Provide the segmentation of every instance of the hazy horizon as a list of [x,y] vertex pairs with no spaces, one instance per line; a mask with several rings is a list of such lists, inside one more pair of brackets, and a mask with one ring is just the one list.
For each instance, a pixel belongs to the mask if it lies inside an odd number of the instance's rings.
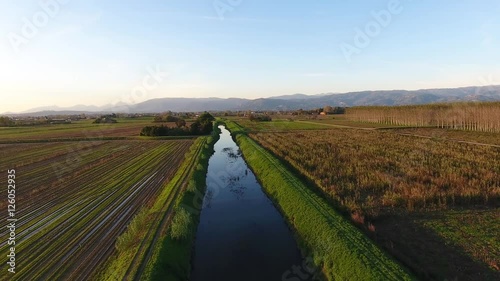
[[[206,97],[202,96],[198,97],[192,97],[172,96],[149,98],[152,99],[160,99],[164,98],[181,99],[193,98],[196,99],[245,99],[252,100],[264,98],[272,98],[285,96],[304,95],[311,97],[318,96],[318,97],[328,95],[340,95],[360,92],[364,92],[391,91],[407,91],[432,90],[437,90],[454,89],[474,87],[483,87],[487,89],[490,87],[500,87],[500,85],[472,85],[468,86],[452,88],[438,88],[416,89],[367,89],[349,92],[340,92],[332,93],[334,92],[313,94],[295,93],[278,95],[274,95],[265,97],[257,97],[253,98],[251,97],[247,98],[243,97],[220,97],[214,96]],[[74,107],[80,107],[84,106],[93,107],[119,106],[122,105],[129,106],[136,105],[142,102],[149,100],[142,100],[132,104],[128,103],[123,100],[128,95],[123,95],[121,99],[118,99],[114,102],[102,104],[96,104],[74,103],[66,105],[48,104],[41,104],[31,108],[25,110],[19,111],[10,111],[0,112],[0,114],[25,113],[30,113],[35,112],[41,109],[46,110],[53,110],[51,109],[44,109],[54,107],[63,110]]]
[[181,0],[136,2],[132,1],[115,2],[51,0],[47,1],[13,1],[1,3],[0,33],[3,37],[0,46],[0,92],[3,98],[0,112],[20,112],[42,106],[104,105],[123,102],[136,103],[154,98],[177,97],[261,98],[299,93],[310,95],[370,90],[408,90],[495,85],[500,84],[500,71],[495,63],[500,59],[498,48],[500,2],[484,1],[479,4],[470,0],[441,3],[430,1],[390,0],[352,3],[341,1],[240,1],[210,0],[194,3]]

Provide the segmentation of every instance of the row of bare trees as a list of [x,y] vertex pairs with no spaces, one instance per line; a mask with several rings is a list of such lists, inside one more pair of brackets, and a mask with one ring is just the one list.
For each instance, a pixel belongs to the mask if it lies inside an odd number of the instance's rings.
[[392,125],[415,126],[421,127],[428,126],[457,129],[490,132],[500,132],[500,102],[472,102],[470,103],[462,103],[440,104],[401,106],[369,106],[348,108],[346,111],[346,116],[349,120],[356,121],[378,123]]

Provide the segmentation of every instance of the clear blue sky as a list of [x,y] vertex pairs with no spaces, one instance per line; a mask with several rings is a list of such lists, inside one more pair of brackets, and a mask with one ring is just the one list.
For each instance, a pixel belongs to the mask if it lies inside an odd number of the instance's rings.
[[[500,16],[500,0],[473,1],[401,0],[396,13],[388,8],[390,0],[363,1],[329,0],[219,0],[108,1],[86,0],[66,0],[49,10],[52,15],[48,15],[38,1],[0,0],[0,91],[2,98],[0,112],[25,110],[33,107],[49,105],[68,106],[78,104],[101,105],[120,102],[137,102],[156,97],[239,97],[254,98],[297,93],[313,94],[382,89],[412,89],[477,85],[500,84]],[[368,44],[355,44],[356,29],[371,28]],[[168,78],[162,73],[158,82],[148,78],[148,68],[168,72]],[[23,35],[24,18],[34,24],[37,30],[34,34]],[[372,13],[382,11],[391,14],[391,19],[377,22]],[[358,51],[347,60],[342,46],[354,46]],[[147,79],[148,91],[135,92]]]

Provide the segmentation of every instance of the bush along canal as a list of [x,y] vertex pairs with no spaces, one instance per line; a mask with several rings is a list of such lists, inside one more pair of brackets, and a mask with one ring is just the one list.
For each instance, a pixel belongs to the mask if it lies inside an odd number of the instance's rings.
[[210,157],[206,182],[208,182],[199,224],[197,229],[192,271],[190,280],[194,281],[211,280],[242,280],[257,280],[261,281],[292,280],[287,278],[299,273],[302,278],[296,280],[310,280],[306,270],[302,268],[304,263],[294,239],[292,233],[275,207],[262,190],[256,178],[245,162],[237,145],[233,140],[229,131],[223,126],[218,126],[221,130],[220,138],[214,147],[215,153]]

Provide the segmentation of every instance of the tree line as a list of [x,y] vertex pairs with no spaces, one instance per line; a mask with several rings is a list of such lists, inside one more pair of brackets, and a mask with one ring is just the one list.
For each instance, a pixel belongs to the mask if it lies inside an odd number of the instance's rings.
[[9,117],[5,116],[0,116],[0,126],[2,127],[13,126],[14,124],[14,123]]
[[396,106],[369,106],[346,108],[346,118],[353,121],[370,122],[392,125],[413,126],[421,127],[430,126],[444,128],[478,131],[491,132],[500,132],[500,102],[472,102],[468,103],[461,103],[439,104]]
[[140,135],[143,136],[178,136],[201,135],[206,135],[211,133],[213,129],[213,122],[215,119],[210,113],[206,112],[198,117],[195,122],[187,126],[185,120],[176,117],[176,127],[169,127],[164,125],[156,126],[147,126],[142,129]]
[[272,117],[269,115],[262,115],[250,114],[248,117],[248,118],[250,121],[263,122],[268,122],[272,121]]

